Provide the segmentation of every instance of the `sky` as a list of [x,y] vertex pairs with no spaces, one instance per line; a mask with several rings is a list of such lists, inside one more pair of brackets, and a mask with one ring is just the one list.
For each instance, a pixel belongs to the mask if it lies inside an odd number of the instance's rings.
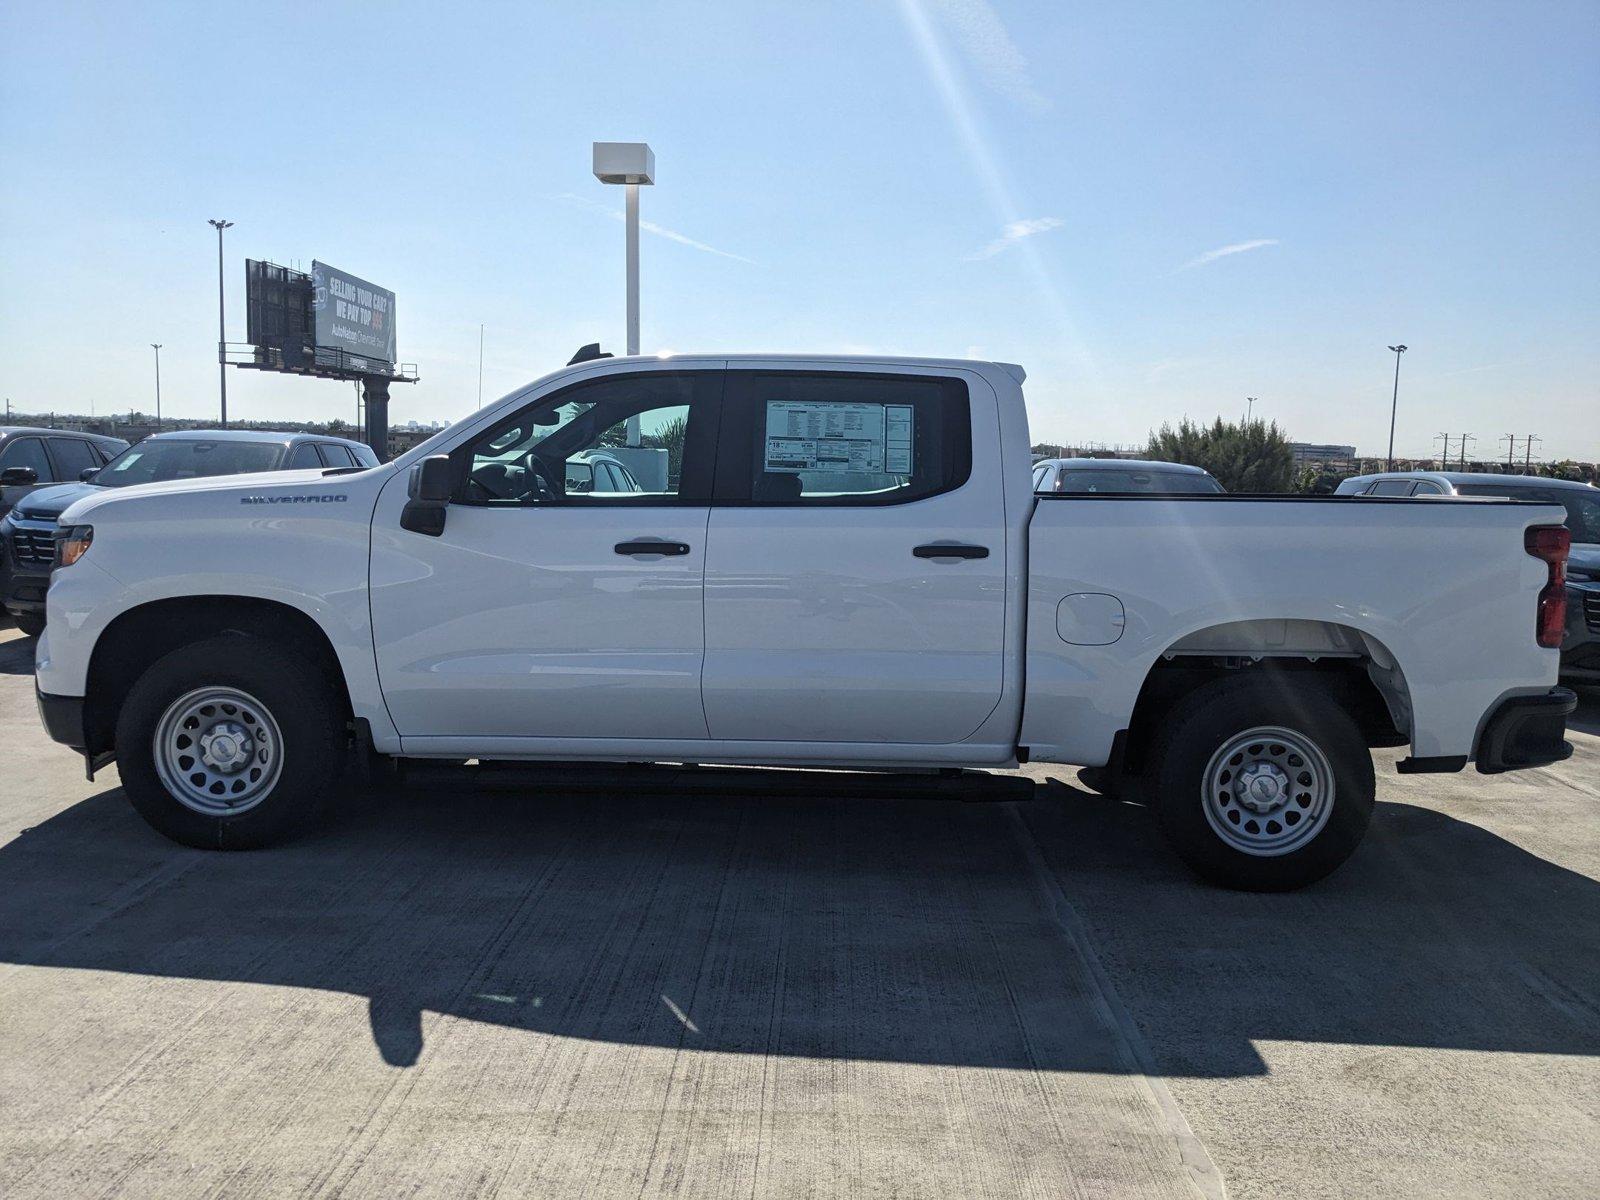
[[[216,238],[206,219],[225,218],[228,341],[244,341],[244,258],[329,263],[395,291],[400,358],[417,364],[422,382],[394,390],[393,420],[455,420],[479,407],[479,325],[485,403],[561,365],[586,341],[623,348],[623,195],[589,173],[592,140],[648,140],[657,155],[657,183],[642,196],[642,348],[647,352],[853,352],[990,358],[1024,364],[1035,441],[1132,445],[1167,420],[1242,416],[1246,397],[1297,440],[1386,446],[1396,342],[1404,342],[1395,448],[1401,456],[1431,454],[1441,431],[1474,435],[1468,456],[1495,457],[1507,433],[1539,435],[1535,457],[1600,459],[1600,6],[1584,3],[1038,3],[1019,0],[885,0],[701,3],[88,4],[21,0],[0,7],[0,391],[19,412],[154,409],[153,342],[160,342],[164,414],[201,417],[216,413]],[[353,385],[229,370],[229,415],[254,419],[353,419]]]

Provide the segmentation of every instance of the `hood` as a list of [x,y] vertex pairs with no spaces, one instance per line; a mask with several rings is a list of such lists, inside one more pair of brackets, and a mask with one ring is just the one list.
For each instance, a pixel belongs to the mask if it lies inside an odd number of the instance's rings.
[[138,506],[151,502],[169,501],[180,504],[188,500],[203,501],[214,494],[220,502],[254,504],[258,495],[261,504],[300,503],[295,497],[313,498],[322,494],[335,500],[357,488],[365,492],[369,481],[387,479],[393,464],[360,472],[330,474],[327,468],[318,468],[210,476],[117,487],[96,488],[73,503],[61,517],[62,524],[92,522],[102,510],[108,517],[124,506]]
[[194,478],[162,481],[119,487],[89,488],[86,493],[76,498],[70,509],[70,524],[84,520],[90,512],[108,505],[154,497],[297,486],[321,482],[325,477],[326,467],[300,470],[206,476]]
[[105,490],[92,484],[79,482],[37,488],[27,493],[16,502],[11,511],[16,518],[54,521],[74,502],[84,497]]

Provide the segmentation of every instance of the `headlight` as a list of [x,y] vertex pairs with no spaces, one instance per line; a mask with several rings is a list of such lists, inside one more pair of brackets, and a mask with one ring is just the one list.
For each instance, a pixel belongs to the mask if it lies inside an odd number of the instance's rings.
[[81,525],[68,528],[56,536],[54,568],[70,567],[88,551],[93,539],[93,531],[91,526]]

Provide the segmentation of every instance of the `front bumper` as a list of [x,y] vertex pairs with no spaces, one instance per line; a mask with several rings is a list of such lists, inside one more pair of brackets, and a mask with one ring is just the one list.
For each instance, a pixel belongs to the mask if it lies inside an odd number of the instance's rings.
[[42,723],[51,739],[80,752],[85,752],[88,743],[84,720],[85,699],[81,697],[50,695],[39,690],[36,685],[36,700]]
[[1475,763],[1479,772],[1489,774],[1541,766],[1566,760],[1574,751],[1564,737],[1567,717],[1576,709],[1577,695],[1568,688],[1557,687],[1542,695],[1512,697],[1503,701],[1490,716],[1479,737]]

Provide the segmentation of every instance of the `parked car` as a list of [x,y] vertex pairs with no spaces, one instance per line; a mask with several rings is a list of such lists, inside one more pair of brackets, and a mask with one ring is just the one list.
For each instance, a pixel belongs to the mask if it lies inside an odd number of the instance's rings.
[[1035,492],[1079,494],[1102,493],[1220,493],[1224,490],[1218,481],[1201,467],[1157,461],[1092,458],[1060,458],[1039,460],[1033,464],[1033,486]]
[[118,438],[77,431],[0,426],[0,518],[25,495],[34,489],[55,483],[79,480],[84,472],[99,467],[128,447],[128,442]]
[[[108,488],[225,475],[305,468],[355,470],[379,465],[376,454],[362,443],[319,435],[248,430],[192,430],[155,434],[130,448],[127,443],[105,438],[122,448],[103,465],[84,466],[79,482],[39,488],[22,497],[0,524],[0,602],[25,633],[36,637],[46,622],[45,595],[53,562],[57,517],[76,500]],[[59,447],[51,445],[52,458],[63,458]],[[55,434],[40,440],[54,442]]]
[[582,492],[609,493],[613,494],[641,492],[645,490],[621,460],[603,450],[583,451],[569,458],[566,465],[566,490],[573,493]]
[[1561,677],[1582,684],[1600,684],[1600,489],[1587,483],[1522,475],[1411,471],[1380,473],[1355,477],[1339,483],[1336,495],[1498,497],[1563,505],[1572,542],[1566,569],[1568,602],[1566,634],[1562,643]]
[[[1033,492],[1023,463],[1030,443],[1020,367],[981,361],[721,356],[587,361],[544,376],[375,471],[323,477],[305,473],[98,490],[65,510],[35,672],[47,731],[97,765],[115,758],[129,800],[156,829],[184,844],[224,849],[272,844],[312,819],[351,754],[425,758],[662,761],[828,767],[1001,768],[1028,761],[1127,766],[1178,853],[1207,878],[1267,891],[1302,886],[1338,867],[1360,843],[1375,805],[1371,745],[1411,745],[1402,772],[1500,771],[1561,761],[1574,694],[1556,685],[1566,534],[1560,506],[1507,503],[1401,505],[1358,498]],[[565,464],[666,413],[685,419],[680,468],[662,490],[613,494],[567,490]]]

